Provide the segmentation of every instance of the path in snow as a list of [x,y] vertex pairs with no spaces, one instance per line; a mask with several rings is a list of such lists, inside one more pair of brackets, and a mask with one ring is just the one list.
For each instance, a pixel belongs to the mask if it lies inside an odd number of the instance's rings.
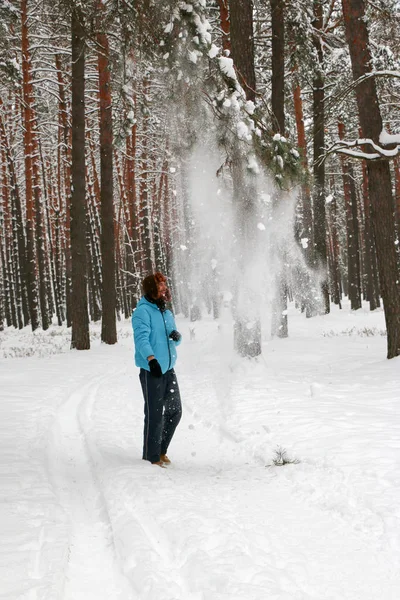
[[74,391],[58,410],[51,434],[51,441],[49,449],[49,461],[52,478],[55,483],[61,505],[69,518],[71,528],[70,532],[68,565],[65,574],[64,600],[129,600],[133,595],[116,561],[112,529],[100,486],[96,478],[86,447],[85,435],[80,426],[79,419],[80,412],[94,400],[99,384],[99,377],[97,376]]

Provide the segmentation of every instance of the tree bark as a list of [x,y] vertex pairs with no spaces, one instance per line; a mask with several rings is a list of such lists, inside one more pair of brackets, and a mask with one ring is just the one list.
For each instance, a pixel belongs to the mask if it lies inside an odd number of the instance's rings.
[[[396,237],[393,198],[389,163],[385,160],[369,160],[367,164],[369,195],[371,206],[371,218],[376,247],[379,272],[381,293],[383,301],[387,331],[387,357],[391,358],[400,355],[400,277],[396,247]],[[369,45],[369,36],[366,24],[365,5],[364,0],[342,0],[346,37],[350,52],[353,75],[355,81],[365,74],[371,72],[372,66]],[[370,77],[360,83],[356,87],[356,95],[361,128],[364,136],[378,143],[380,134],[382,130],[382,120],[374,77]]]
[[375,244],[371,226],[371,216],[368,186],[368,177],[366,161],[362,160],[362,173],[363,177],[362,184],[362,191],[365,226],[364,240],[365,256],[365,268],[367,276],[367,299],[370,304],[370,311],[374,310],[380,306],[379,286],[377,265]]
[[[0,330],[2,332],[5,318],[8,326],[18,327],[17,317],[17,307],[16,294],[17,290],[16,281],[16,277],[18,266],[14,252],[12,224],[12,217],[9,199],[9,189],[7,169],[6,154],[2,149],[0,153],[2,171],[1,175],[0,192],[0,267]],[[22,327],[22,318],[21,320],[21,329]]]
[[126,185],[129,210],[129,219],[127,223],[129,236],[133,240],[135,235],[137,239],[137,232],[136,225],[137,221],[136,208],[137,204],[136,191],[136,182],[135,178],[136,170],[136,148],[137,126],[136,123],[132,126],[131,135],[127,137],[127,149],[126,172]]
[[[59,176],[60,177],[59,186],[61,186],[61,173],[63,173],[63,177],[65,200],[65,227],[64,231],[65,243],[65,292],[66,304],[67,326],[71,326],[71,297],[72,291],[71,274],[72,270],[71,259],[70,218],[71,182],[71,149],[72,141],[71,137],[72,133],[68,121],[68,107],[65,95],[65,85],[60,54],[56,54],[55,60],[57,73],[59,100],[59,120],[61,128],[60,134],[63,141],[61,153],[64,159],[63,167],[60,171]],[[60,192],[59,198],[60,206],[60,210],[62,210],[62,196]],[[60,237],[60,243],[62,232],[58,230]],[[62,221],[58,220],[59,228]]]
[[[101,338],[104,343],[111,345],[117,343],[116,316],[115,253],[114,222],[113,173],[113,140],[112,117],[111,80],[109,57],[109,45],[107,35],[100,29],[97,39],[99,45],[98,56],[99,87],[100,103],[100,166],[101,188],[100,196],[101,200],[101,246],[102,268],[102,325]],[[101,0],[98,4],[99,13],[104,15],[104,5]]]
[[[302,236],[307,238],[308,244],[305,252],[306,260],[308,265],[312,265],[313,241],[314,236],[313,231],[312,209],[310,187],[308,181],[302,185]],[[300,149],[304,172],[308,174],[307,146],[306,141],[303,107],[300,84],[295,80],[293,87],[293,96],[297,134],[297,142]]]
[[44,221],[42,194],[42,183],[39,171],[39,152],[37,134],[33,131],[33,175],[35,210],[35,229],[37,248],[39,283],[38,287],[39,291],[40,310],[42,326],[43,330],[47,330],[51,323],[48,291],[49,287],[49,275],[47,261],[47,242]]
[[315,65],[313,84],[313,118],[314,122],[313,141],[313,159],[314,193],[313,199],[314,207],[314,267],[322,273],[321,291],[322,295],[322,313],[327,315],[330,311],[328,278],[327,269],[326,225],[325,202],[325,163],[323,159],[325,142],[325,98],[323,64],[323,53],[320,35],[323,25],[323,13],[322,0],[313,0],[314,18],[313,24],[315,31],[313,42],[317,55],[317,61]]
[[70,212],[71,218],[71,256],[72,278],[71,310],[72,332],[71,347],[79,350],[90,349],[90,344],[87,293],[86,229],[85,165],[85,36],[82,22],[83,16],[77,8],[73,8],[71,19],[72,53],[72,167],[72,191]]
[[339,261],[340,251],[338,238],[337,217],[337,207],[336,196],[334,193],[330,208],[331,234],[332,256],[332,301],[341,308],[341,281]]
[[47,196],[48,202],[46,210],[47,212],[47,223],[50,258],[50,264],[51,268],[54,292],[54,301],[55,305],[54,310],[57,316],[58,324],[60,327],[64,319],[64,312],[62,286],[62,267],[60,262],[61,258],[59,243],[59,228],[60,224],[59,213],[59,198],[57,198],[56,185],[54,180],[53,169],[49,158],[47,158],[45,166],[46,170],[47,190]]
[[222,34],[222,45],[223,51],[231,51],[230,34],[230,24],[229,15],[228,0],[218,0],[220,9],[220,23]]
[[[256,216],[255,191],[254,186],[245,171],[244,161],[238,142],[233,150],[232,163],[232,174],[236,220],[236,227],[240,251],[238,259],[238,279],[235,283],[234,338],[235,350],[243,356],[251,358],[261,354],[261,328],[259,315],[254,313],[254,305],[250,306],[248,295],[252,291],[243,289],[242,279],[246,280],[247,261],[252,255],[254,241],[254,231],[256,231]],[[253,6],[252,0],[229,0],[230,15],[232,59],[240,82],[245,92],[247,100],[255,101],[256,91],[256,83],[254,63]]]
[[[285,131],[285,114],[284,110],[285,102],[284,73],[285,46],[284,31],[284,5],[283,0],[270,0],[271,16],[271,35],[272,53],[271,62],[272,66],[271,79],[271,92],[272,126],[273,132],[284,135]],[[285,269],[281,265],[286,263],[284,248],[276,248],[275,251],[279,252],[281,268],[275,279],[275,297],[273,302],[272,335],[276,335],[281,338],[288,337],[287,297],[288,289],[285,273]],[[276,204],[283,201],[278,192],[276,192],[274,200]]]
[[24,144],[25,176],[26,224],[26,276],[30,317],[32,330],[36,330],[39,326],[39,312],[37,282],[36,249],[34,232],[35,228],[34,217],[33,176],[33,97],[31,77],[30,55],[28,37],[28,23],[27,0],[21,0],[21,23],[22,45],[22,73],[23,77],[22,94],[23,98]]
[[231,45],[231,54],[239,81],[245,91],[247,100],[255,101],[256,82],[254,64],[254,46],[253,23],[253,0],[229,0],[230,23]]
[[[21,328],[29,323],[30,317],[26,276],[27,272],[26,259],[27,261],[26,248],[26,242],[25,238],[20,194],[16,171],[14,155],[10,146],[4,122],[0,112],[0,139],[4,147],[7,163],[10,186],[10,197],[11,203],[12,225],[13,252],[15,259],[15,275],[16,295],[18,319],[18,327]],[[0,97],[0,109],[2,106],[2,102]]]
[[397,229],[400,237],[400,160],[397,156],[393,161],[394,163],[395,189],[395,199],[396,213]]
[[[148,186],[148,164],[149,159],[148,150],[149,122],[149,114],[145,111],[142,124],[142,146],[140,168],[139,193],[139,220],[140,244],[142,251],[142,255],[140,263],[140,269],[142,278],[152,272],[153,268],[152,253],[152,238],[151,215],[150,200]],[[149,83],[148,79],[144,79],[143,84],[143,94],[146,96],[149,90]]]
[[270,0],[271,16],[272,43],[271,54],[272,69],[271,80],[271,104],[273,123],[273,130],[285,135],[285,87],[284,83],[285,69],[285,64],[284,9],[284,0]]
[[90,301],[89,304],[91,319],[98,322],[102,316],[102,303],[101,299],[102,287],[101,248],[100,237],[100,228],[98,225],[98,219],[96,201],[93,186],[90,181],[88,174],[86,180],[88,192],[87,195],[87,228],[86,237],[88,264],[88,288]]
[[[299,65],[295,64],[292,69],[293,81],[292,87],[297,135],[297,143],[301,153],[301,158],[304,172],[305,180],[301,187],[301,201],[302,205],[301,224],[301,228],[298,234],[298,239],[304,239],[306,243],[305,248],[302,244],[302,249],[306,263],[310,269],[313,265],[314,243],[314,233],[311,192],[309,182],[309,169],[307,155],[307,146],[304,119],[303,104],[301,93],[301,89],[297,73]],[[312,286],[307,284],[305,289],[304,302],[303,306],[305,309],[307,318],[315,315],[315,292]],[[294,49],[296,44],[293,40],[291,44]],[[307,274],[307,279],[310,279]]]
[[[340,159],[342,170],[343,185],[346,217],[347,248],[349,297],[352,310],[358,310],[362,306],[361,299],[360,258],[359,229],[359,224],[357,212],[357,199],[353,171],[345,157],[341,154]],[[338,125],[339,138],[343,140],[345,136],[345,129],[343,121],[339,120]]]
[[[165,176],[163,172],[160,174],[158,188],[155,186],[154,192],[153,213],[154,230],[155,264],[157,271],[166,272],[165,250],[162,241],[162,209],[163,187]],[[154,170],[156,170],[156,163],[154,160]]]

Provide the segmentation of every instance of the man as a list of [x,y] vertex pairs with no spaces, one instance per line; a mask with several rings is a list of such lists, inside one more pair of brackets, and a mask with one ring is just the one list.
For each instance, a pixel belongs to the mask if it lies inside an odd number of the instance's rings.
[[143,280],[142,285],[144,295],[139,302],[132,316],[135,350],[135,365],[141,368],[139,376],[144,398],[144,425],[143,458],[158,466],[163,467],[170,463],[167,452],[170,443],[181,417],[182,412],[179,388],[174,368],[177,356],[176,347],[181,343],[181,335],[176,329],[174,317],[171,311],[166,309],[166,303],[172,299],[166,284],[166,277],[157,271]]

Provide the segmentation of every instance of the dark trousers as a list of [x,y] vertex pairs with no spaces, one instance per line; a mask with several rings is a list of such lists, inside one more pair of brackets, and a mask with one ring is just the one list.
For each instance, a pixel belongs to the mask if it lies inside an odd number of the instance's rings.
[[161,454],[166,454],[167,450],[181,417],[182,412],[180,394],[177,378],[173,368],[159,378],[154,377],[151,373],[141,368],[139,376],[142,388],[144,399],[144,426],[143,459],[153,462],[159,462]]

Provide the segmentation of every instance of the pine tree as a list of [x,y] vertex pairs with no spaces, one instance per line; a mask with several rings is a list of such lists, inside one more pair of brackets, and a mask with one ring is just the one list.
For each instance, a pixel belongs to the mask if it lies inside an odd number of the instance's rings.
[[[387,160],[376,160],[370,159],[367,164],[369,194],[371,205],[371,217],[376,246],[379,269],[381,291],[384,307],[387,330],[387,357],[391,358],[400,355],[400,277],[398,261],[396,250],[396,234],[393,216],[393,203],[392,188],[389,164]],[[382,120],[374,77],[368,77],[358,81],[362,77],[371,72],[372,60],[369,45],[369,36],[366,21],[364,0],[342,0],[346,37],[351,57],[353,76],[357,83],[355,88],[361,128],[364,137],[379,145],[379,137],[382,131]]]
[[111,79],[108,36],[105,32],[105,26],[107,22],[104,4],[99,0],[97,7],[99,12],[97,41],[99,45],[98,59],[100,109],[100,163],[101,185],[101,244],[102,266],[102,332],[101,337],[102,341],[108,344],[113,344],[117,342],[116,321],[116,297],[115,264],[114,210],[113,181],[113,145],[112,112]]
[[70,212],[71,218],[71,248],[72,268],[71,279],[72,283],[71,304],[72,337],[71,342],[71,347],[80,350],[90,349],[89,327],[87,297],[86,229],[85,166],[85,50],[86,45],[82,11],[77,7],[73,6],[71,12],[72,86],[72,100],[71,104],[72,116],[72,191]]

